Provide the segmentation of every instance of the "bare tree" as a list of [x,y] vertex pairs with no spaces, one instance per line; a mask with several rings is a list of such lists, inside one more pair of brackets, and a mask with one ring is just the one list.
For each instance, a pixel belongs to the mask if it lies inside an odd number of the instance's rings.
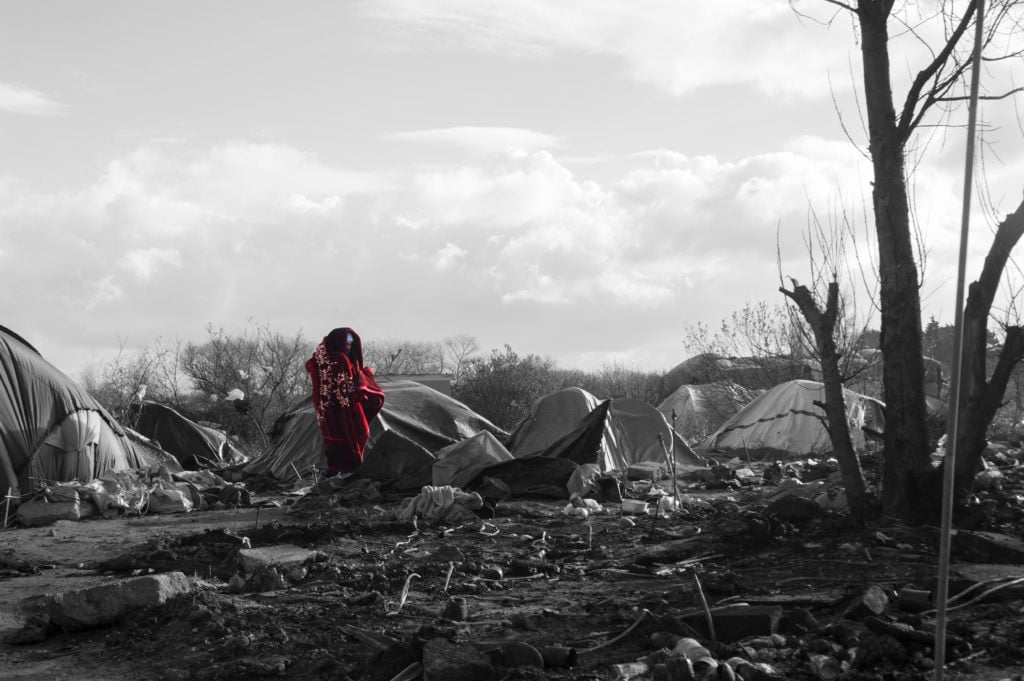
[[250,440],[256,439],[261,447],[267,447],[266,434],[270,426],[300,397],[309,394],[309,380],[303,363],[312,354],[312,344],[304,339],[301,333],[288,337],[273,331],[267,325],[250,321],[246,329],[234,335],[208,325],[208,340],[202,344],[188,343],[181,355],[182,370],[192,380],[195,390],[205,395],[212,402],[222,402],[241,393],[240,399],[231,399],[231,409],[218,410],[221,419],[228,420]]
[[451,373],[455,384],[459,384],[470,361],[479,354],[480,347],[476,338],[466,334],[462,334],[445,338],[443,342],[445,362],[444,371]]
[[[882,506],[885,513],[914,522],[936,517],[938,496],[932,493],[937,477],[931,467],[924,384],[925,376],[921,337],[920,279],[910,202],[907,164],[908,144],[923,125],[947,124],[952,106],[967,100],[965,77],[973,47],[967,33],[978,10],[976,0],[971,1],[960,15],[952,3],[941,3],[936,14],[925,16],[934,9],[930,5],[879,0],[824,0],[828,5],[850,13],[857,25],[863,72],[864,114],[867,122],[868,152],[873,170],[872,198],[880,280],[881,337],[883,388],[886,416]],[[941,44],[929,47],[928,60],[914,76],[897,111],[890,60],[890,24],[926,44],[922,24],[930,20],[940,21],[945,31]],[[985,41],[987,48],[1006,37],[1001,32],[1014,23],[1016,2],[1001,0],[995,3]],[[1020,54],[1006,51],[992,57],[991,64]],[[1010,93],[984,94],[988,98],[1005,97]]]
[[443,346],[436,342],[383,339],[366,342],[363,347],[364,363],[373,369],[376,374],[383,376],[398,374],[423,374],[442,373],[445,355]]
[[[855,295],[843,295],[840,279],[848,277],[851,268],[867,289],[865,298],[872,302],[874,296],[864,272],[864,264],[855,247],[852,256],[848,252],[848,245],[856,246],[856,238],[849,219],[849,212],[844,210],[825,225],[811,207],[808,230],[805,234],[805,245],[810,262],[811,282],[810,288],[791,278],[791,289],[781,285],[779,291],[795,304],[806,325],[794,325],[801,331],[811,331],[806,343],[812,347],[820,368],[826,401],[818,405],[825,413],[831,444],[839,465],[851,510],[861,517],[868,512],[871,502],[867,495],[862,469],[853,446],[845,396],[845,384],[864,370],[866,362],[858,355],[870,315],[865,315],[865,321],[858,320]],[[780,283],[782,279],[781,252],[779,257]],[[822,300],[814,292],[825,291]]]

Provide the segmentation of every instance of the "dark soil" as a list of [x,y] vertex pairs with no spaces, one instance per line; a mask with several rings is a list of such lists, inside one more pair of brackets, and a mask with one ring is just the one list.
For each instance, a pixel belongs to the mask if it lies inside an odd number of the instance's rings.
[[[478,512],[480,520],[455,526],[397,522],[394,515],[403,498],[385,496],[353,503],[343,490],[303,497],[256,529],[250,512],[243,526],[185,528],[138,543],[82,567],[79,573],[106,580],[154,572],[181,571],[193,578],[195,590],[160,607],[132,613],[114,625],[74,634],[51,631],[44,642],[3,648],[6,661],[26,670],[18,679],[62,677],[28,675],[34,664],[60,657],[68,678],[95,678],[68,670],[90,670],[99,678],[155,681],[251,679],[557,679],[681,679],[669,653],[681,638],[694,638],[707,649],[706,661],[690,664],[707,678],[732,678],[722,668],[730,660],[740,679],[931,679],[935,618],[929,598],[937,589],[939,533],[936,528],[908,528],[880,522],[853,523],[843,511],[824,511],[797,501],[769,504],[773,484],[686,480],[681,508],[664,515],[624,516],[615,502],[586,517],[565,514],[566,500],[507,500]],[[1024,665],[1024,589],[1004,578],[1024,576],[1012,550],[977,542],[954,543],[949,596],[978,585],[985,587],[950,602],[946,649],[947,679],[1019,679]],[[979,491],[972,528],[1020,541],[1024,477],[1013,459],[997,489]],[[242,576],[237,558],[239,549],[283,544],[315,551],[302,567]],[[712,637],[703,603],[715,612],[745,603],[747,616],[719,619]],[[626,496],[657,500],[668,485],[627,483]],[[0,572],[0,582],[17,583],[40,565],[30,562]],[[7,530],[3,545],[24,530]],[[9,550],[7,566],[19,565]]]

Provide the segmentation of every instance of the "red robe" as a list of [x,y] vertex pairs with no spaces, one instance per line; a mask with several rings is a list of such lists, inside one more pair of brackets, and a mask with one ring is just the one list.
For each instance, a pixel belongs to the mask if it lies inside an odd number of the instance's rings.
[[[359,468],[363,460],[363,450],[369,434],[369,424],[383,406],[384,394],[369,368],[362,365],[361,341],[356,333],[347,326],[334,330],[318,345],[313,355],[305,364],[313,383],[312,398],[323,440],[327,472],[348,474]],[[344,350],[345,337],[350,334],[354,339],[347,355]]]

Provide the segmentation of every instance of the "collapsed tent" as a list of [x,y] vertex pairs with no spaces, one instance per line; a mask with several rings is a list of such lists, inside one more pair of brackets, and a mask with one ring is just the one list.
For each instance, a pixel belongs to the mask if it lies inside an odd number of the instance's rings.
[[682,437],[690,441],[703,440],[754,398],[758,393],[728,381],[696,385],[682,385],[658,404],[657,409]]
[[[760,395],[725,423],[702,443],[701,450],[735,450],[755,454],[806,456],[825,454],[833,450],[826,425],[824,409],[816,403],[825,404],[824,385],[818,381],[796,380],[780,384]],[[882,433],[884,426],[884,408],[881,402],[873,398],[844,389],[844,398],[853,447],[857,450],[863,450],[867,441],[866,433]]]
[[755,390],[764,389],[789,380],[810,379],[814,377],[814,368],[798,360],[784,357],[726,357],[711,353],[702,353],[683,361],[664,374],[659,382],[658,401],[662,401],[683,385],[699,385],[727,381]]
[[120,426],[88,392],[48,362],[29,344],[14,332],[0,326],[0,494],[9,491],[16,496],[27,494],[47,484],[76,480],[86,482],[112,471],[142,468],[145,464]]
[[590,393],[575,386],[544,396],[534,403],[528,416],[517,425],[509,439],[509,451],[517,459],[537,456],[567,458],[580,463],[595,463],[603,471],[626,470],[632,464],[642,462],[668,463],[666,451],[675,451],[676,470],[692,470],[706,466],[671,428],[661,413],[652,406],[640,400],[628,398],[600,401]]
[[185,469],[196,470],[231,463],[242,463],[248,458],[232,444],[224,432],[215,428],[203,425],[189,419],[171,407],[150,401],[145,401],[133,406],[134,429],[174,456]]
[[[486,431],[503,440],[507,433],[457,400],[415,381],[380,378],[379,382],[385,394],[384,407],[370,425],[370,433],[364,452],[364,463],[358,471],[360,475],[393,483],[399,489],[416,489],[424,484],[431,484],[434,456],[439,450]],[[306,398],[275,422],[268,452],[234,469],[244,475],[266,475],[283,482],[293,482],[323,468],[322,440],[310,398]]]

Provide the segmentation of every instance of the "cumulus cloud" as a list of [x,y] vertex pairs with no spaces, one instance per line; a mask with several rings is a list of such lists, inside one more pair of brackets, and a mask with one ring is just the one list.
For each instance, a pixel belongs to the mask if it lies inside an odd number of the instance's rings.
[[[514,342],[523,326],[544,325],[584,352],[595,352],[609,319],[629,320],[640,333],[667,334],[688,319],[722,318],[748,301],[775,297],[777,284],[776,248],[782,247],[786,270],[805,257],[800,234],[806,224],[808,202],[831,200],[839,187],[864,187],[862,157],[849,144],[802,137],[783,149],[734,161],[656,150],[621,159],[622,171],[602,182],[577,176],[551,151],[509,150],[449,166],[409,167],[377,177],[326,165],[300,149],[244,143],[200,149],[152,144],[110,161],[93,183],[67,193],[12,192],[0,198],[0,217],[8,227],[0,237],[5,265],[0,271],[0,305],[15,305],[13,282],[32,281],[40,299],[35,304],[69,327],[147,338],[259,317],[284,330],[330,328],[340,317],[383,328],[398,324],[409,335],[432,338],[486,327]],[[34,265],[42,249],[47,253],[47,267]]]
[[10,113],[35,116],[49,116],[58,114],[62,112],[63,107],[58,103],[45,94],[33,89],[9,83],[0,82],[0,111],[5,111]]
[[385,136],[388,140],[452,145],[474,152],[494,153],[517,147],[528,151],[553,150],[563,145],[559,137],[527,129],[503,127],[460,126],[447,128],[392,133]]

